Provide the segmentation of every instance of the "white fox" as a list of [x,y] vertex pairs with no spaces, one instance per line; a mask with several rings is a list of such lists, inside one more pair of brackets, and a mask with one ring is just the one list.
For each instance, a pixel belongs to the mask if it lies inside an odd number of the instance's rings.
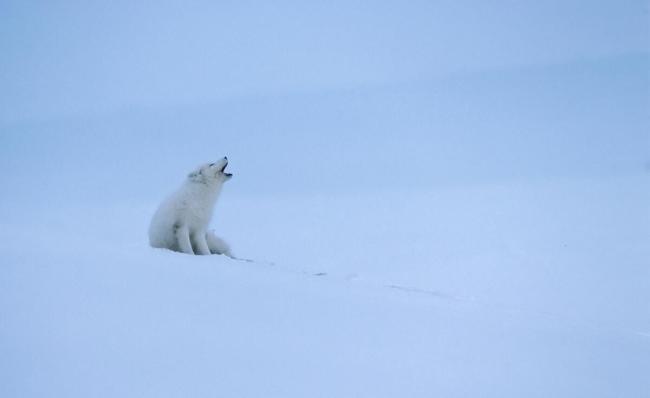
[[207,229],[211,219],[214,207],[220,193],[223,183],[231,178],[232,174],[224,172],[228,162],[227,156],[217,162],[203,165],[188,175],[187,179],[179,190],[163,201],[152,218],[149,230],[149,239],[151,247],[168,249],[189,254],[207,255],[212,254],[222,254],[234,258],[228,244],[223,240]]

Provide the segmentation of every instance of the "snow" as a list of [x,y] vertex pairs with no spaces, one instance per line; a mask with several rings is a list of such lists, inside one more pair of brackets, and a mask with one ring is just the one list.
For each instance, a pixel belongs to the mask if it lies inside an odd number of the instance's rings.
[[650,365],[650,322],[647,218],[638,218],[649,200],[646,177],[513,184],[382,194],[235,196],[224,192],[215,223],[241,256],[259,260],[253,263],[231,260],[222,256],[189,256],[147,247],[146,226],[156,203],[131,202],[37,209],[26,225],[24,214],[4,213],[2,285],[0,291],[2,396],[370,396],[642,396],[649,386],[646,372]]

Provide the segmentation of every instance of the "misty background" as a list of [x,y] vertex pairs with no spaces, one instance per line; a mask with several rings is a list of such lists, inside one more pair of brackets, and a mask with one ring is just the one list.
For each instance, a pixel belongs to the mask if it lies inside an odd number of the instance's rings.
[[[468,184],[515,179],[602,176],[643,173],[649,166],[648,6],[646,1],[602,2],[566,1],[538,2],[346,2],[110,2],[4,2],[0,16],[0,136],[4,185],[18,201],[39,197],[44,191],[52,199],[74,200],[98,189],[111,200],[141,196],[159,197],[197,164],[228,154],[237,179],[227,189],[239,193],[312,192],[429,188],[446,184]],[[42,172],[55,164],[58,172]],[[28,176],[37,174],[37,187]]]

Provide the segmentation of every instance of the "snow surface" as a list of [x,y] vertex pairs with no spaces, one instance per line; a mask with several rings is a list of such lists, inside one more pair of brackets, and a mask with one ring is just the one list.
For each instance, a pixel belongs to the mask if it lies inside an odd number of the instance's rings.
[[648,218],[640,217],[649,202],[646,177],[479,186],[381,194],[234,196],[225,189],[215,223],[241,256],[260,260],[254,263],[234,261],[222,256],[189,256],[147,247],[146,226],[156,203],[131,202],[35,208],[26,220],[23,212],[3,211],[0,346],[1,396],[222,396],[226,397],[379,396],[539,396],[642,397],[649,389],[650,335]]

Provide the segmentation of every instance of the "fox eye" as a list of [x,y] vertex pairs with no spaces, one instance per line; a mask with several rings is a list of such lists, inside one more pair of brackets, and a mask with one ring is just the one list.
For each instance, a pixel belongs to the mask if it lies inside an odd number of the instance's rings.
[[209,167],[213,167],[215,164],[216,163],[211,163],[209,166]]

